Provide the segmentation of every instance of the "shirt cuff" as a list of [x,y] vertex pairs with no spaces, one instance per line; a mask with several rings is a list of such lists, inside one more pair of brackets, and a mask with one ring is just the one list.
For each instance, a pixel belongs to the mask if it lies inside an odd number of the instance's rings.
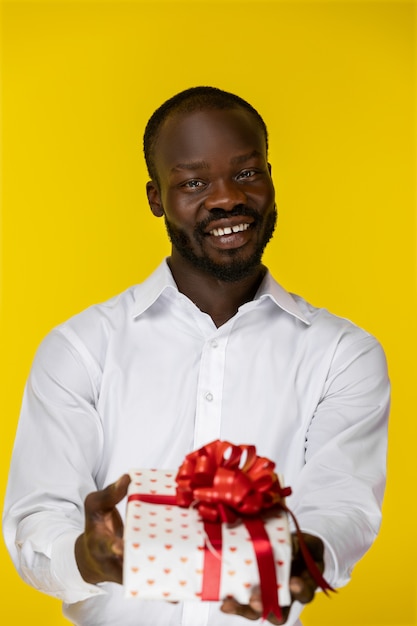
[[65,602],[69,604],[85,600],[97,595],[101,595],[106,593],[103,589],[98,586],[86,582],[82,577],[77,565],[75,557],[75,542],[79,535],[79,531],[72,531],[62,535],[55,540],[52,548],[51,559],[51,568],[54,576],[63,590],[60,598]]

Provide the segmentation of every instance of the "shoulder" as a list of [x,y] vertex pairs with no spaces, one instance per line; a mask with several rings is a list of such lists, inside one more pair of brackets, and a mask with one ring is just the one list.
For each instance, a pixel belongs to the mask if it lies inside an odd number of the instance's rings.
[[326,353],[333,368],[337,368],[340,364],[346,365],[355,361],[371,364],[385,373],[387,367],[385,352],[379,340],[372,334],[349,319],[335,314],[324,308],[314,306],[298,295],[290,294],[309,324],[306,329],[306,334],[321,353]]
[[320,335],[323,339],[345,335],[349,335],[357,337],[372,337],[369,333],[348,319],[330,312],[327,308],[315,306],[299,295],[289,292],[268,273],[259,291],[259,297],[275,303],[276,307],[272,307],[281,319],[285,319],[301,332],[306,338]]
[[92,305],[69,319],[62,324],[55,328],[55,332],[60,332],[64,334],[75,333],[81,338],[87,339],[98,335],[105,336],[127,323],[134,316],[135,296],[135,287],[131,287],[121,293],[104,302]]
[[71,369],[87,370],[93,379],[99,378],[106,355],[109,343],[115,335],[122,333],[133,319],[135,299],[134,297],[135,287],[132,287],[102,303],[92,305],[51,330],[41,343],[36,354],[34,365],[43,369],[51,369],[60,370],[64,373]]
[[285,329],[296,343],[302,354],[308,354],[316,360],[322,359],[331,366],[335,364],[340,359],[346,362],[372,352],[374,360],[380,362],[381,366],[385,367],[385,356],[381,345],[377,338],[348,318],[337,315],[323,307],[315,306],[299,295],[287,291],[268,273],[262,288],[262,295],[266,296],[277,305],[274,311],[281,311],[280,315],[276,316],[277,324],[281,324],[279,320],[286,319]]
[[318,333],[323,333],[334,334],[342,336],[349,336],[353,339],[364,339],[368,338],[372,341],[377,341],[373,335],[350,319],[334,313],[324,307],[315,306],[300,296],[292,293],[291,296],[295,302],[297,307],[300,311],[307,322],[311,332]]

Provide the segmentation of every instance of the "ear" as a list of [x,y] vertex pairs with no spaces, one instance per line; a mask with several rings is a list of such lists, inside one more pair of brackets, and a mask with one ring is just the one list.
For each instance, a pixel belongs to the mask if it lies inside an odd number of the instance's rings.
[[272,172],[272,167],[270,163],[268,161],[267,167],[268,166],[269,173],[271,176]]
[[149,181],[146,185],[146,191],[148,199],[149,205],[153,214],[157,217],[162,217],[164,214],[162,203],[158,186],[154,181]]

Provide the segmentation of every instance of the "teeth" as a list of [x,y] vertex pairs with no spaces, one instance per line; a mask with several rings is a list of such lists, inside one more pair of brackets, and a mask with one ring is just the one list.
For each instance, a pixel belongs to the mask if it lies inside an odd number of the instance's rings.
[[214,229],[210,232],[211,235],[216,236],[229,235],[233,233],[241,232],[246,230],[250,227],[248,223],[241,223],[243,224],[236,225],[232,227],[229,227]]

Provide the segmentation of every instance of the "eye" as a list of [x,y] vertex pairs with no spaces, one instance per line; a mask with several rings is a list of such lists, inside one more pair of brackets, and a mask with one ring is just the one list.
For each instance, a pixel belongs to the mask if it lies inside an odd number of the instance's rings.
[[186,188],[193,189],[200,188],[204,186],[204,184],[201,180],[195,179],[191,179],[181,184],[181,186]]
[[246,179],[254,177],[258,172],[256,171],[258,170],[250,169],[249,169],[241,171],[237,176],[237,179]]

